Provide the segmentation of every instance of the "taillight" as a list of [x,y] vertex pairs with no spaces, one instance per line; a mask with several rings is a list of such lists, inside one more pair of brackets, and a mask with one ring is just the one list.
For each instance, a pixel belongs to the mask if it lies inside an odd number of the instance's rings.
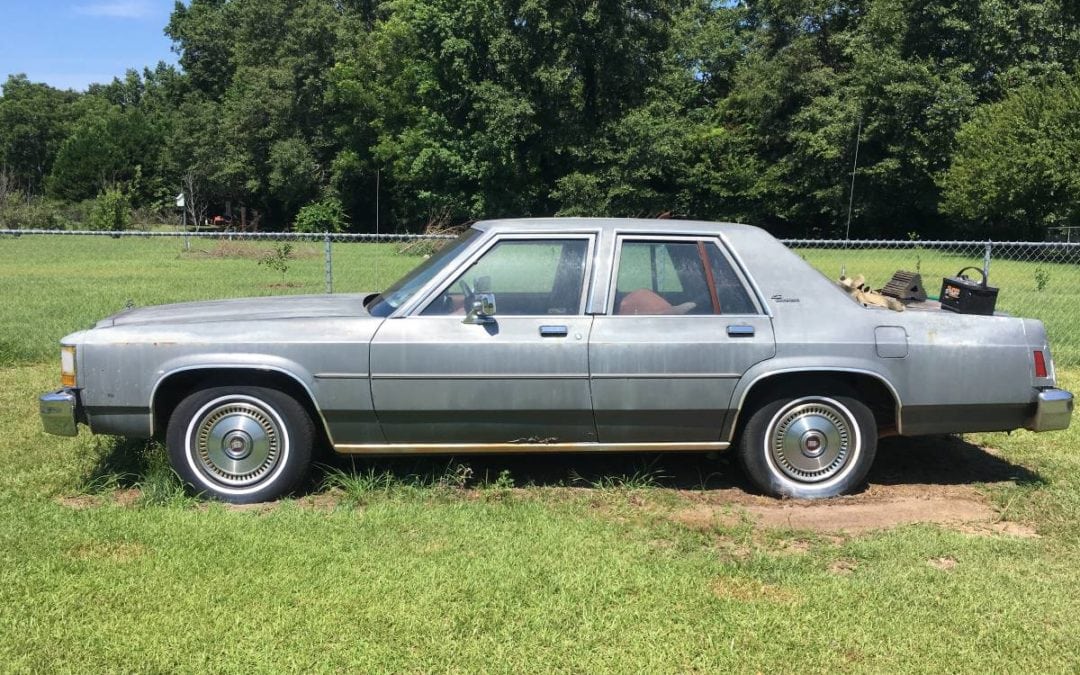
[[1042,351],[1037,350],[1033,352],[1034,358],[1034,369],[1036,378],[1047,378],[1048,374],[1044,355]]

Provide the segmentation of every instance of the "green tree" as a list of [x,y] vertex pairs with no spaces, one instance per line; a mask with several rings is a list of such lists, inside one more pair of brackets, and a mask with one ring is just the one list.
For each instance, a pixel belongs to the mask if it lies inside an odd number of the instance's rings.
[[981,107],[959,133],[957,151],[951,166],[941,179],[944,193],[943,210],[969,223],[973,233],[981,237],[1020,237],[1042,241],[1048,227],[1075,223],[1080,215],[1080,79],[1074,77],[1043,85],[1026,85],[1013,92],[1002,101]]
[[[103,102],[100,106],[84,116],[61,145],[54,162],[48,183],[50,194],[72,201],[78,201],[90,198],[97,194],[107,185],[121,182],[131,184],[142,170],[157,169],[165,140],[161,129],[155,127],[139,108],[124,109]],[[151,200],[151,195],[144,191],[137,191],[133,196],[137,202],[145,203]]]
[[59,90],[44,84],[32,83],[23,75],[10,75],[2,87],[3,94],[0,98],[0,167],[4,167],[18,188],[29,195],[40,195],[57,153],[67,134],[76,114],[76,104],[80,97],[76,92]]

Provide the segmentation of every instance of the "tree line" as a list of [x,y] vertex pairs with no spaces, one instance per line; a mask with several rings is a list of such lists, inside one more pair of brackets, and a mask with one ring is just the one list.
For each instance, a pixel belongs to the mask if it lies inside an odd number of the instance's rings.
[[1080,6],[1066,0],[193,0],[177,4],[165,29],[178,55],[179,67],[161,64],[76,93],[10,75],[0,97],[0,216],[9,226],[122,225],[130,209],[174,218],[173,198],[183,189],[196,220],[229,210],[248,225],[268,228],[416,231],[431,223],[456,223],[479,218],[540,215],[656,216],[749,222],[794,236],[844,236],[850,224],[851,236],[1043,238],[1051,227],[1075,223],[1080,201]]

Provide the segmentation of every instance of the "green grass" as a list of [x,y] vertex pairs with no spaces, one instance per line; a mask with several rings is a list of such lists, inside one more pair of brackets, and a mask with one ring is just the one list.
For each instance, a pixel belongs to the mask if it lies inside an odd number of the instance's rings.
[[[89,327],[99,319],[122,310],[129,301],[137,306],[206,299],[283,294],[324,293],[325,287],[323,244],[296,243],[284,287],[279,273],[258,264],[259,256],[274,249],[273,242],[220,242],[193,238],[190,251],[185,251],[182,238],[138,238],[22,236],[0,238],[0,288],[5,299],[0,305],[0,364],[37,362],[55,356],[60,336]],[[419,263],[420,257],[398,255],[400,244],[341,244],[333,246],[334,291],[351,292],[378,290]]]
[[[57,384],[56,338],[117,309],[132,295],[138,304],[205,297],[321,290],[322,255],[302,258],[287,277],[302,288],[270,288],[281,279],[248,259],[215,259],[181,254],[174,240],[83,240],[28,238],[0,240],[0,277],[5,289],[0,325],[0,671],[432,671],[551,671],[1066,671],[1080,659],[1080,427],[1056,434],[981,434],[965,439],[994,448],[1002,463],[1027,479],[976,487],[998,506],[1000,516],[1035,527],[1039,538],[974,535],[926,524],[842,537],[756,527],[733,505],[730,516],[690,524],[672,516],[741,482],[731,466],[698,458],[513,458],[359,461],[326,460],[307,493],[271,506],[241,509],[199,502],[182,493],[158,445],[87,436],[64,439],[41,434],[35,395]],[[416,261],[395,256],[395,246],[335,246],[338,290],[375,288]],[[1063,386],[1080,388],[1080,370],[1062,369]],[[930,440],[924,454],[950,453],[950,445]]]

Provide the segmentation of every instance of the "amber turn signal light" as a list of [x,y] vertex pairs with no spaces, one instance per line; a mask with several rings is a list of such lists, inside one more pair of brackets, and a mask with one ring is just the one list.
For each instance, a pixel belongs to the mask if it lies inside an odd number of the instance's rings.
[[65,387],[76,387],[76,350],[74,346],[70,346],[64,345],[61,350],[61,384]]

